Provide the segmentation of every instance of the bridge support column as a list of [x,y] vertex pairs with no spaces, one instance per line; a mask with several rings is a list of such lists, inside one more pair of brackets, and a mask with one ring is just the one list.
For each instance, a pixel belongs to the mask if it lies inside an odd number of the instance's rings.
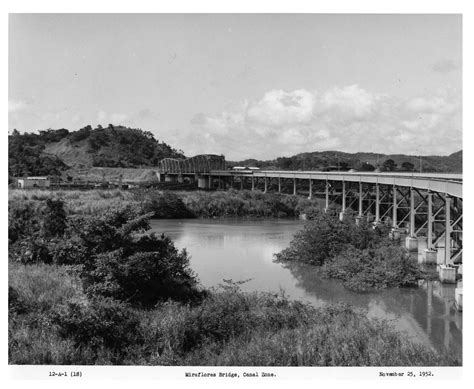
[[312,181],[313,180],[309,179],[309,194],[308,199],[312,199]]
[[414,202],[415,204],[414,195],[414,189],[410,187],[410,223],[409,236],[406,237],[406,248],[410,251],[417,251],[418,249],[418,241],[415,235],[415,207]]
[[267,193],[267,177],[265,177],[264,180],[264,193]]
[[437,260],[437,252],[433,246],[433,221],[432,202],[433,204],[432,197],[433,195],[431,191],[428,191],[427,195],[428,199],[427,212],[427,249],[423,250],[422,257],[422,262],[429,264],[436,264]]
[[445,221],[445,249],[444,264],[446,265],[450,262],[451,258],[451,232],[452,228],[451,223],[451,197],[447,194],[445,197],[445,216],[446,214]]
[[329,185],[328,181],[326,181],[325,192],[325,212],[328,212],[329,210]]
[[243,190],[243,183],[244,177],[242,176],[240,176],[240,190]]
[[342,181],[342,209],[339,215],[339,219],[343,222],[344,218],[346,210],[346,194],[345,185],[345,181]]
[[359,191],[358,196],[359,194],[358,211],[358,215],[355,219],[356,225],[359,225],[363,215],[363,186],[362,182],[359,182]]
[[251,189],[253,192],[255,189],[255,179],[252,175],[251,182],[251,186],[252,184]]
[[397,208],[398,204],[397,197],[397,189],[395,185],[394,184],[392,194],[393,200],[392,209],[393,207],[392,220],[392,227],[396,229],[397,227],[398,229],[398,213]]
[[293,183],[293,195],[296,195],[297,194],[296,183],[296,178],[294,178]]
[[375,208],[375,219],[374,224],[378,224],[380,221],[380,190],[379,185],[380,184],[376,183],[375,188],[376,193]]
[[209,179],[208,184],[208,188],[211,189],[212,189],[212,177],[209,173],[208,181]]
[[278,177],[278,193],[281,194],[281,179],[282,178]]
[[397,189],[395,185],[393,185],[392,200],[392,228],[389,234],[389,238],[393,240],[398,241],[401,239],[401,235],[399,230],[398,227],[398,215],[397,208],[398,204],[397,195]]

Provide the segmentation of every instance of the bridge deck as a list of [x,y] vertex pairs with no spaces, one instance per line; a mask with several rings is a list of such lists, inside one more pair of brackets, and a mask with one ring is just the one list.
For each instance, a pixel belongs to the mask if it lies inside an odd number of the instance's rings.
[[398,172],[394,173],[388,172],[329,172],[307,171],[289,171],[259,170],[250,172],[246,171],[212,170],[209,174],[212,176],[251,176],[261,178],[284,178],[339,181],[370,183],[372,184],[377,183],[385,185],[394,185],[406,187],[412,187],[423,190],[430,190],[435,192],[444,193],[455,197],[462,198],[462,174],[452,173],[408,173]]

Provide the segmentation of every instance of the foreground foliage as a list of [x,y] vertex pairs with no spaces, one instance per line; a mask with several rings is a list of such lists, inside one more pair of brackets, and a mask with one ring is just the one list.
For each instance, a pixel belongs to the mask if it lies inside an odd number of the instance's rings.
[[[394,331],[388,323],[367,318],[365,313],[344,305],[336,305],[318,309],[302,303],[288,300],[283,294],[243,293],[233,283],[210,292],[199,304],[192,306],[178,302],[161,303],[148,311],[126,302],[100,297],[87,299],[75,275],[53,265],[26,265],[12,264],[10,268],[10,291],[9,350],[9,362],[15,364],[99,364],[166,365],[291,366],[417,366],[455,365],[461,362],[446,355],[439,355],[421,346],[410,343],[405,336]],[[66,285],[60,290],[52,288],[53,279]],[[23,283],[27,273],[30,282]],[[39,293],[39,283],[44,293]]]
[[[409,342],[404,335],[396,332],[386,323],[367,318],[366,314],[343,304],[318,309],[306,304],[290,300],[282,294],[244,293],[230,281],[217,290],[202,290],[189,266],[187,251],[178,251],[171,240],[163,236],[147,235],[151,213],[144,214],[142,207],[132,205],[106,207],[94,214],[71,212],[66,198],[41,198],[11,202],[9,209],[9,362],[13,364],[125,364],[129,365],[346,366],[403,366],[458,365],[460,361]],[[348,282],[355,279],[365,266],[377,265],[370,275],[375,279],[384,274],[387,287],[400,282],[400,273],[404,272],[403,285],[413,282],[413,274],[393,247],[388,247],[393,261],[386,261],[384,252],[371,242],[383,243],[382,232],[368,228],[350,230],[342,223],[334,232],[332,221],[328,219],[319,224],[311,223],[299,237],[301,253],[309,250],[304,257],[310,264],[314,255],[320,255],[314,263],[325,264],[327,273]],[[338,252],[342,243],[341,236],[351,244]],[[296,257],[299,250],[287,251]],[[171,196],[167,199],[176,204],[176,198]],[[320,230],[319,241],[313,235]],[[313,252],[315,243],[321,246]],[[355,255],[346,250],[355,250]]]
[[374,227],[367,223],[356,224],[351,221],[341,221],[332,215],[320,213],[316,215],[314,219],[306,224],[304,229],[296,234],[289,247],[276,255],[277,260],[283,262],[294,261],[317,266],[322,266],[324,274],[329,277],[342,280],[347,288],[360,292],[382,288],[416,286],[419,279],[424,277],[424,273],[416,262],[410,258],[407,252],[397,244],[387,238],[388,234],[387,228],[383,226]]

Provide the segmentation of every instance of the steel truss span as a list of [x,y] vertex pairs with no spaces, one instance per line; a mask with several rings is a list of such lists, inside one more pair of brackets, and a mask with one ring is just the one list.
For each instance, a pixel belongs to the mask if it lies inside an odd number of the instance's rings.
[[160,161],[159,166],[159,172],[166,174],[197,174],[208,173],[212,170],[222,170],[226,169],[225,160],[224,156],[211,154],[206,154],[204,155],[199,155],[186,159],[179,159],[167,158]]

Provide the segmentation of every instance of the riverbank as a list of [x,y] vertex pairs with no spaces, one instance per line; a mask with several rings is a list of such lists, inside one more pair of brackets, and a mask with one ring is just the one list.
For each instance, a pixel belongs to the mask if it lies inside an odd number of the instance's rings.
[[48,198],[20,200],[37,202],[30,208],[9,216],[10,252],[9,275],[9,362],[15,364],[79,364],[184,365],[364,366],[430,366],[459,365],[461,361],[412,343],[385,322],[367,318],[366,313],[344,305],[332,305],[316,308],[280,295],[260,293],[244,293],[230,280],[216,290],[202,288],[190,266],[188,252],[177,249],[171,239],[146,235],[150,216],[124,198],[125,206],[106,207],[95,213],[72,213],[61,200]]
[[422,346],[411,343],[386,323],[368,319],[365,314],[345,305],[334,305],[319,309],[272,294],[240,292],[237,285],[231,283],[211,293],[197,306],[170,301],[147,310],[109,299],[89,299],[82,290],[80,280],[69,267],[40,264],[24,266],[11,262],[9,272],[10,295],[9,300],[9,364],[74,364],[165,365],[280,366],[444,366],[460,364],[454,358],[438,355]]
[[64,201],[66,211],[70,214],[93,214],[105,209],[125,205],[129,205],[144,212],[152,212],[154,218],[189,218],[193,217],[202,218],[227,217],[275,217],[279,218],[296,217],[302,214],[312,215],[323,208],[323,200],[315,198],[311,200],[292,195],[267,193],[246,190],[240,191],[232,189],[227,191],[175,191],[141,190],[128,191],[112,190],[69,191],[61,190],[56,191],[44,190],[9,190],[9,204],[11,208],[21,204],[28,204],[32,206],[48,199]]
[[341,280],[348,289],[358,292],[363,292],[371,290],[399,287],[416,287],[420,279],[431,279],[432,275],[423,270],[420,266],[399,243],[388,238],[388,227],[382,225],[375,227],[371,224],[364,222],[357,224],[349,220],[340,221],[336,216],[320,213],[306,224],[304,229],[296,234],[289,247],[276,254],[276,260],[282,262],[299,262],[321,268],[324,275],[328,277]]

